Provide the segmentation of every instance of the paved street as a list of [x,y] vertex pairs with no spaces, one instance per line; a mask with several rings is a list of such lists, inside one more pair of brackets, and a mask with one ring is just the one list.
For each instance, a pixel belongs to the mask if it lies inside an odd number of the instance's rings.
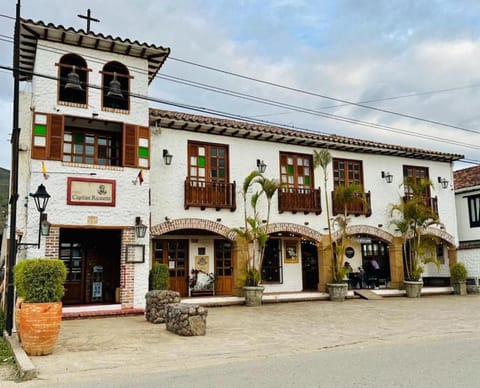
[[335,303],[326,301],[270,304],[254,308],[239,306],[210,308],[207,323],[207,335],[203,337],[179,337],[167,331],[164,325],[154,325],[146,322],[143,316],[134,316],[64,321],[55,354],[31,359],[40,372],[37,380],[21,383],[21,387],[50,386],[54,385],[65,386],[72,382],[89,381],[111,377],[120,378],[162,371],[171,372],[193,368],[252,361],[310,353],[340,347],[345,348],[371,346],[410,341],[460,336],[480,338],[480,296],[472,295],[461,297],[448,295],[412,299],[401,297],[386,298],[378,301],[350,300],[343,303]]

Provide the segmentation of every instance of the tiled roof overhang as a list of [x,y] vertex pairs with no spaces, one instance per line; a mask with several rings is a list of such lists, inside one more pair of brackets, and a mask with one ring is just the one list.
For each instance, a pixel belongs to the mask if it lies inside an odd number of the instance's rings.
[[318,148],[327,148],[333,150],[386,155],[445,162],[450,162],[463,159],[464,155],[438,152],[376,142],[334,135],[328,135],[280,127],[256,124],[239,121],[157,109],[150,109],[150,125],[195,132],[206,133],[215,135],[245,138],[254,140],[267,141]]
[[41,21],[36,22],[31,20],[21,19],[20,28],[20,80],[30,80],[32,77],[38,40],[42,40],[102,51],[108,52],[140,58],[148,60],[148,73],[149,83],[153,80],[158,71],[170,53],[170,49],[130,40],[128,39],[115,38],[92,32],[87,32],[81,29],[66,28],[61,25],[57,26],[51,23],[47,24]]
[[454,172],[454,187],[456,191],[461,189],[468,188],[480,187],[480,166],[474,166],[466,169],[458,170]]

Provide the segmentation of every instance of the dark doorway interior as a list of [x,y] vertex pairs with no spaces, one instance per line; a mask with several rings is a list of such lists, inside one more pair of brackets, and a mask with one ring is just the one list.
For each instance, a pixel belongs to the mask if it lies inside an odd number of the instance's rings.
[[[383,279],[388,283],[391,279],[390,272],[388,243],[378,240],[371,240],[365,239],[366,241],[361,245],[362,249],[362,261],[363,267],[366,273],[365,274],[367,278],[376,279],[376,285],[378,285],[378,279]],[[375,270],[372,264],[372,260],[374,260],[379,264],[379,269]]]
[[113,303],[119,302],[116,297],[116,291],[120,284],[120,263],[121,241],[121,231],[117,230],[83,229],[60,229],[60,257],[65,263],[67,270],[67,279],[65,283],[66,292],[63,300],[63,304]]
[[303,290],[318,290],[319,275],[318,264],[318,257],[316,244],[312,242],[308,241],[302,241],[301,246],[302,270]]

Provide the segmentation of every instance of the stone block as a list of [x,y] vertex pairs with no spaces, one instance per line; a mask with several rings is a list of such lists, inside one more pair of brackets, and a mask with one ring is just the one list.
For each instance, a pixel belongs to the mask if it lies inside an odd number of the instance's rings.
[[206,334],[206,320],[208,313],[206,308],[196,305],[177,303],[174,304],[170,304],[166,306],[166,313],[165,317],[167,330],[182,336],[202,336]]

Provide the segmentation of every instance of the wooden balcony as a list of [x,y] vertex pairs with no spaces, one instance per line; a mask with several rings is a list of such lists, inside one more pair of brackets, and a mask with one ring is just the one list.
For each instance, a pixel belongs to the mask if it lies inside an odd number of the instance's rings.
[[236,208],[236,185],[235,180],[233,183],[213,182],[208,182],[186,178],[184,190],[184,205],[185,209],[192,207],[200,207],[202,211],[206,208],[214,208],[217,210],[224,208],[234,211]]
[[284,187],[280,187],[278,191],[278,200],[279,214],[285,211],[289,211],[293,213],[300,212],[307,214],[312,211],[317,215],[321,213],[321,194],[320,189],[292,188]]
[[[436,196],[434,197],[425,196],[423,199],[423,205],[431,209],[437,216],[438,214],[438,200]],[[413,197],[412,196],[411,194],[408,194],[403,197],[404,202],[405,201],[409,200]]]
[[[356,216],[363,215],[367,217],[371,216],[372,212],[371,207],[371,194],[369,190],[365,195],[366,204],[359,204],[355,203],[351,204],[347,207],[347,214]],[[343,206],[335,201],[334,197],[334,193],[332,190],[332,203],[333,215],[344,214],[344,210]]]

